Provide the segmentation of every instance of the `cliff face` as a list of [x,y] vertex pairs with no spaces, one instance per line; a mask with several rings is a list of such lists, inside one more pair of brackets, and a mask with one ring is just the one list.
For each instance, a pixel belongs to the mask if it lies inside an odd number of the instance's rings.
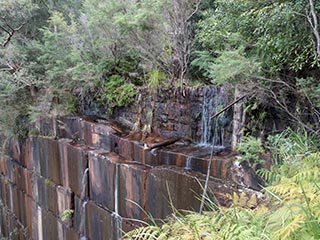
[[[178,101],[158,100],[151,101],[152,106],[136,106],[118,113],[117,119],[128,125],[140,121],[136,132],[120,123],[99,118],[77,117],[62,117],[58,119],[40,119],[36,125],[40,135],[30,137],[23,141],[8,141],[3,145],[0,169],[0,195],[2,204],[0,222],[0,235],[6,237],[11,234],[15,235],[15,239],[121,239],[122,230],[127,231],[139,225],[135,219],[148,221],[147,212],[155,218],[164,218],[172,212],[172,207],[179,209],[192,209],[198,211],[200,204],[198,200],[202,193],[202,188],[212,148],[206,143],[214,142],[214,150],[213,165],[210,173],[212,177],[209,183],[210,195],[222,205],[228,206],[231,200],[225,195],[237,191],[238,186],[228,180],[232,178],[231,166],[234,155],[225,147],[230,145],[228,134],[224,134],[229,123],[224,124],[225,128],[217,129],[222,123],[216,123],[216,127],[212,127],[212,121],[208,123],[213,107],[217,107],[217,101],[212,101],[215,90],[204,88],[197,95],[190,92]],[[154,131],[147,135],[138,129],[150,124]],[[153,112],[153,118],[148,117],[148,109]]]

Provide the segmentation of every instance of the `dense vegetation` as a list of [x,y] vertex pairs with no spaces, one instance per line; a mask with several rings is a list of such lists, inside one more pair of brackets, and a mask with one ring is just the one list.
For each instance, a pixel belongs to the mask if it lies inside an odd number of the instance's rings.
[[40,0],[0,0],[0,42],[2,46],[0,53],[1,94],[0,99],[0,124],[2,132],[19,133],[15,128],[17,121],[25,123],[36,118],[37,114],[57,114],[69,112],[80,111],[86,103],[94,101],[105,105],[106,110],[109,114],[115,106],[126,106],[133,100],[138,86],[147,86],[151,93],[166,87],[176,87],[186,84],[228,84],[230,91],[238,90],[249,95],[252,102],[262,111],[273,105],[299,127],[311,132],[318,132],[320,116],[319,110],[320,102],[318,97],[320,90],[319,79],[319,67],[320,45],[318,20],[319,2],[308,0],[278,0],[274,1],[264,0],[178,0],[106,1],[88,0],[77,1],[73,0],[44,1]]
[[[93,103],[104,105],[107,115],[116,107],[126,106],[132,102],[139,87],[146,87],[152,94],[163,88],[197,84],[226,84],[230,91],[248,95],[250,100],[246,103],[246,111],[253,116],[247,126],[247,132],[255,134],[260,131],[268,109],[272,107],[277,114],[288,119],[294,129],[275,136],[269,142],[275,163],[270,171],[260,171],[270,185],[265,190],[270,199],[256,209],[240,208],[236,200],[233,209],[223,209],[214,207],[215,211],[201,215],[195,214],[174,217],[161,227],[154,226],[143,229],[138,234],[151,234],[150,238],[197,239],[319,239],[319,171],[319,161],[320,97],[320,44],[319,25],[320,1],[310,0],[124,0],[0,0],[0,132],[8,136],[25,136],[27,125],[43,114],[54,115],[82,111],[85,105]],[[242,160],[248,162],[251,167],[261,163],[258,154],[264,149],[251,137],[247,137],[248,144],[239,145],[239,150],[243,152]],[[183,235],[182,229],[189,233],[188,237]]]

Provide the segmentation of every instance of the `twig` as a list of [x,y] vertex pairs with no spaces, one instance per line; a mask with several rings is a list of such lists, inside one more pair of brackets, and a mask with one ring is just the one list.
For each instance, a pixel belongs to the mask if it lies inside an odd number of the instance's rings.
[[211,155],[210,153],[210,158],[207,170],[206,178],[202,196],[201,201],[199,212],[199,214],[202,214],[204,205],[204,203],[207,193],[208,184],[210,176],[211,168],[213,158],[214,146],[213,148],[214,144],[214,140],[213,138],[212,146]]

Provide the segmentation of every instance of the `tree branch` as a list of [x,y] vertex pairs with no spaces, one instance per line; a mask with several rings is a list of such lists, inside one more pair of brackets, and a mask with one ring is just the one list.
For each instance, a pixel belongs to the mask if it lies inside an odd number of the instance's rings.
[[199,0],[196,2],[195,9],[187,18],[185,22],[187,22],[192,18],[194,14],[196,14],[199,8],[201,1],[202,0]]
[[6,39],[2,44],[2,48],[6,48],[6,47],[9,43],[15,33],[22,29],[22,27],[23,27],[28,23],[26,22],[22,23],[19,27],[15,28],[11,27],[7,22],[4,17],[3,19],[4,21],[6,26],[11,30],[7,30],[5,27],[1,26],[0,25],[0,29],[7,33],[8,35]]
[[218,116],[230,108],[235,104],[237,103],[246,97],[248,95],[243,95],[243,96],[237,99],[225,107],[220,111],[213,115],[212,115],[210,119],[212,119]]

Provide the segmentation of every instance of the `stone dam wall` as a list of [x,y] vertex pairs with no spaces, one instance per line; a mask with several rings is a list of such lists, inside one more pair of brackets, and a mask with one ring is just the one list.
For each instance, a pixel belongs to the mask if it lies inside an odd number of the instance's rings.
[[[218,109],[216,104],[222,104],[221,98],[215,97],[216,89],[205,88],[190,91],[184,96],[170,100],[172,93],[166,93],[168,97],[153,99],[141,107],[142,101],[127,110],[118,112],[116,121],[109,121],[103,118],[74,116],[44,119],[40,119],[35,125],[34,135],[22,140],[1,139],[0,182],[0,236],[8,239],[27,240],[31,239],[48,240],[64,239],[68,240],[79,239],[83,240],[120,239],[124,233],[141,225],[139,221],[150,221],[148,213],[156,219],[163,219],[172,213],[173,208],[199,211],[200,199],[211,152],[214,152],[209,184],[209,195],[215,202],[224,206],[229,206],[232,200],[226,195],[245,191],[249,195],[253,193],[238,185],[247,179],[238,179],[238,170],[233,168],[234,155],[226,146],[230,145],[230,133],[226,134],[225,128],[215,127],[215,123],[210,120],[210,115]],[[141,130],[149,125],[153,132],[147,134]],[[230,121],[224,126],[230,128]],[[214,143],[214,149],[207,144]]]
[[[134,219],[148,220],[145,212],[149,213],[155,218],[163,219],[172,212],[171,204],[177,209],[199,209],[199,202],[197,197],[201,195],[202,190],[199,183],[203,181],[208,162],[208,148],[192,146],[177,141],[173,145],[157,149],[151,147],[169,139],[152,136],[142,141],[127,133],[114,123],[76,117],[65,117],[67,118],[43,120],[39,122],[40,135],[30,137],[24,141],[10,141],[6,143],[2,153],[0,183],[1,210],[0,229],[1,236],[8,237],[11,233],[12,239],[100,239],[121,239],[121,230],[127,231],[139,225]],[[229,205],[231,200],[226,197],[226,193],[231,193],[236,190],[236,185],[223,180],[228,178],[228,165],[233,157],[231,153],[220,153],[215,156],[211,173],[210,190],[220,204]],[[66,219],[62,217],[72,209],[72,214],[68,215]]]

